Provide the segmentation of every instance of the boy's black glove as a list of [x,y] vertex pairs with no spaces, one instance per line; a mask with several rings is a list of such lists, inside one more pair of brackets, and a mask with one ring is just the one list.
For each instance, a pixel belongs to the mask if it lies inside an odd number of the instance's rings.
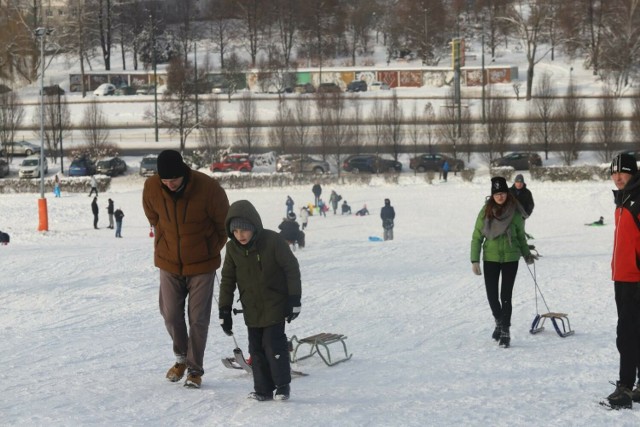
[[231,307],[226,306],[219,309],[219,314],[220,324],[225,334],[229,335],[229,336],[233,335],[232,328],[232,318]]
[[301,295],[293,295],[288,297],[288,309],[287,313],[286,320],[289,324],[293,320],[299,316],[301,309]]

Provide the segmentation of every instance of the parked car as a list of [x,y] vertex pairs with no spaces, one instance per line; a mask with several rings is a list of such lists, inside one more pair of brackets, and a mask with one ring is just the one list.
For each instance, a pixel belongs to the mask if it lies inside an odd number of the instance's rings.
[[399,172],[403,169],[401,163],[391,159],[385,159],[375,155],[354,155],[349,157],[343,162],[342,169],[348,172],[356,173],[365,172],[375,173],[392,172]]
[[136,90],[136,94],[139,95],[150,95],[154,94],[155,90],[155,85],[142,85],[144,86],[139,86]]
[[116,87],[112,84],[108,83],[104,83],[100,85],[92,92],[96,96],[103,96],[114,95],[116,90]]
[[65,95],[65,91],[58,85],[52,85],[48,86],[44,86],[42,92],[47,96],[54,96],[61,95],[59,96]]
[[277,156],[275,166],[276,172],[284,172],[284,168],[288,166],[289,163],[293,160],[294,156],[292,155],[287,154],[285,155],[281,155]]
[[341,91],[340,87],[335,83],[321,83],[317,89],[318,94],[319,93],[340,93]]
[[115,92],[115,95],[119,96],[128,95],[134,95],[137,93],[136,89],[130,86],[122,86],[118,88],[117,88]]
[[0,178],[2,178],[10,174],[10,169],[9,165],[7,161],[3,159],[0,159]]
[[527,152],[514,152],[503,157],[495,159],[491,162],[491,166],[495,167],[508,166],[512,167],[516,170],[529,170],[531,166],[542,166],[542,162],[541,158],[537,153]]
[[40,146],[26,141],[15,141],[11,142],[7,142],[2,145],[1,155],[6,156],[6,155],[17,156],[30,156],[34,154],[40,153]]
[[224,157],[221,161],[212,163],[209,169],[213,172],[228,172],[233,171],[248,172],[252,171],[253,167],[253,163],[246,154],[231,154]]
[[228,94],[230,91],[230,89],[228,85],[224,84],[220,84],[218,85],[214,85],[211,90],[211,93],[216,94]]
[[460,171],[464,169],[464,161],[460,159],[456,159],[437,153],[425,153],[427,154],[422,154],[411,159],[409,164],[410,168],[419,172],[432,171],[439,171],[444,163],[445,159],[448,162],[450,171]]
[[110,176],[116,176],[124,173],[127,169],[127,164],[121,158],[117,157],[108,157],[99,160],[96,165],[96,172],[100,174],[104,174]]
[[[40,155],[33,155],[25,158],[22,162],[19,168],[19,178],[39,178],[41,170]],[[48,162],[45,156],[42,165],[44,170],[44,174],[48,173]]]
[[315,93],[316,91],[315,87],[310,83],[305,83],[303,84],[296,84],[294,87],[294,92],[297,93],[303,94],[304,93]]
[[387,90],[390,90],[390,86],[387,83],[378,81],[373,81],[370,85],[368,89],[370,91]]
[[94,175],[96,172],[96,166],[94,161],[87,157],[81,157],[73,160],[70,165],[68,171],[68,176],[85,176]]
[[146,155],[142,158],[140,166],[139,173],[142,176],[151,176],[157,173],[157,155],[153,154],[151,155]]
[[347,91],[350,92],[362,92],[367,91],[367,85],[366,81],[362,80],[354,80],[347,85]]
[[305,173],[322,174],[330,172],[330,167],[328,162],[308,156],[299,157],[295,156],[285,163],[281,163],[280,170],[278,170],[278,163],[276,163],[276,171],[282,172]]

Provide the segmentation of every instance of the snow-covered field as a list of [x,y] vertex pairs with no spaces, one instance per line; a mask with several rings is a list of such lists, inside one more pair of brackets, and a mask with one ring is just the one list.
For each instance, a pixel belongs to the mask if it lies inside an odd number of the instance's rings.
[[[0,196],[0,230],[11,233],[12,243],[0,247],[1,272],[0,287],[0,412],[2,425],[57,426],[85,425],[334,426],[638,426],[638,408],[628,411],[605,411],[597,402],[614,389],[608,382],[617,380],[618,356],[615,344],[616,314],[609,268],[613,229],[613,208],[610,182],[548,183],[528,182],[537,206],[526,227],[543,257],[535,264],[538,282],[551,309],[568,313],[576,335],[562,339],[549,328],[536,336],[528,332],[536,310],[533,278],[522,261],[514,290],[512,349],[500,349],[490,337],[494,323],[486,301],[483,280],[470,272],[469,247],[474,219],[489,191],[489,177],[485,167],[470,184],[456,177],[429,185],[407,173],[396,187],[374,181],[370,186],[345,186],[335,188],[356,211],[366,202],[373,215],[366,217],[344,216],[310,217],[306,248],[297,252],[303,279],[302,315],[288,326],[288,335],[306,336],[321,332],[345,333],[352,360],[329,368],[316,356],[293,366],[311,375],[293,380],[291,401],[259,403],[245,399],[253,384],[248,374],[223,368],[219,358],[232,355],[233,341],[221,332],[214,312],[205,359],[203,389],[190,390],[163,378],[173,361],[171,343],[158,310],[158,273],[152,262],[152,241],[141,206],[142,179],[132,170],[128,176],[114,179],[109,193],[99,195],[100,229],[94,231],[88,195],[63,193],[58,200],[47,194],[50,232],[37,232],[37,194],[4,194]],[[296,209],[312,200],[311,187],[229,190],[230,200],[248,199],[257,206],[266,227],[276,228],[284,214],[287,194],[296,201]],[[379,209],[387,196],[397,211],[395,241],[371,242],[368,238],[382,233]],[[107,226],[106,201],[111,197],[126,215],[121,240]],[[246,329],[236,316],[234,330],[246,353]],[[583,226],[602,215],[608,225],[599,228]],[[538,300],[541,314],[547,310]]]

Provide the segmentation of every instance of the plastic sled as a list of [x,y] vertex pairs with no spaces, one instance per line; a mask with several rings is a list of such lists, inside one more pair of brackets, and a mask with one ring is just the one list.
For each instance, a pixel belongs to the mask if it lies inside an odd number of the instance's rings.
[[377,236],[369,236],[369,241],[374,242],[379,242],[383,241],[383,239]]

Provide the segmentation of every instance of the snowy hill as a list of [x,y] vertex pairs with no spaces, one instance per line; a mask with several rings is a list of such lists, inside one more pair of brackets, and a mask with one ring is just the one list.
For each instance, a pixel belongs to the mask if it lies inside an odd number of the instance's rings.
[[[535,336],[527,332],[536,312],[534,283],[525,263],[521,262],[515,287],[511,349],[500,349],[491,338],[493,321],[485,296],[483,279],[472,274],[468,254],[473,221],[489,190],[489,177],[484,171],[470,184],[456,177],[429,185],[412,177],[402,177],[400,185],[347,186],[334,188],[357,210],[366,202],[373,215],[310,217],[306,248],[296,252],[303,273],[302,315],[287,327],[288,335],[306,336],[321,332],[345,333],[352,360],[329,368],[316,356],[293,366],[311,375],[293,380],[291,401],[261,403],[245,399],[253,384],[248,374],[223,368],[220,358],[231,355],[234,341],[222,333],[213,315],[205,361],[205,373],[202,390],[190,390],[166,381],[163,375],[173,362],[171,344],[158,309],[158,273],[152,262],[152,243],[141,207],[142,179],[132,174],[115,180],[110,191],[99,196],[101,230],[93,230],[88,196],[64,193],[61,199],[48,198],[50,232],[37,233],[37,194],[3,194],[0,198],[0,229],[11,234],[12,243],[0,247],[3,278],[0,282],[0,360],[4,361],[0,379],[0,409],[3,424],[33,426],[106,425],[154,426],[169,425],[279,426],[285,424],[319,426],[489,426],[638,426],[638,410],[606,412],[596,403],[614,390],[608,381],[617,380],[618,356],[615,344],[616,313],[610,276],[613,212],[610,182],[550,183],[528,182],[537,206],[526,227],[543,257],[536,264],[537,280],[551,309],[568,313],[576,335],[562,339],[549,329]],[[296,209],[313,198],[309,187],[229,191],[230,200],[249,199],[257,206],[266,227],[276,228],[284,214],[287,194],[296,201]],[[382,235],[379,209],[387,196],[397,211],[395,241],[371,243],[367,237]],[[122,240],[105,227],[107,196],[125,211]],[[246,353],[246,330],[237,316],[233,328]],[[606,226],[598,228],[582,225],[604,215]],[[540,313],[547,310],[538,300]]]

